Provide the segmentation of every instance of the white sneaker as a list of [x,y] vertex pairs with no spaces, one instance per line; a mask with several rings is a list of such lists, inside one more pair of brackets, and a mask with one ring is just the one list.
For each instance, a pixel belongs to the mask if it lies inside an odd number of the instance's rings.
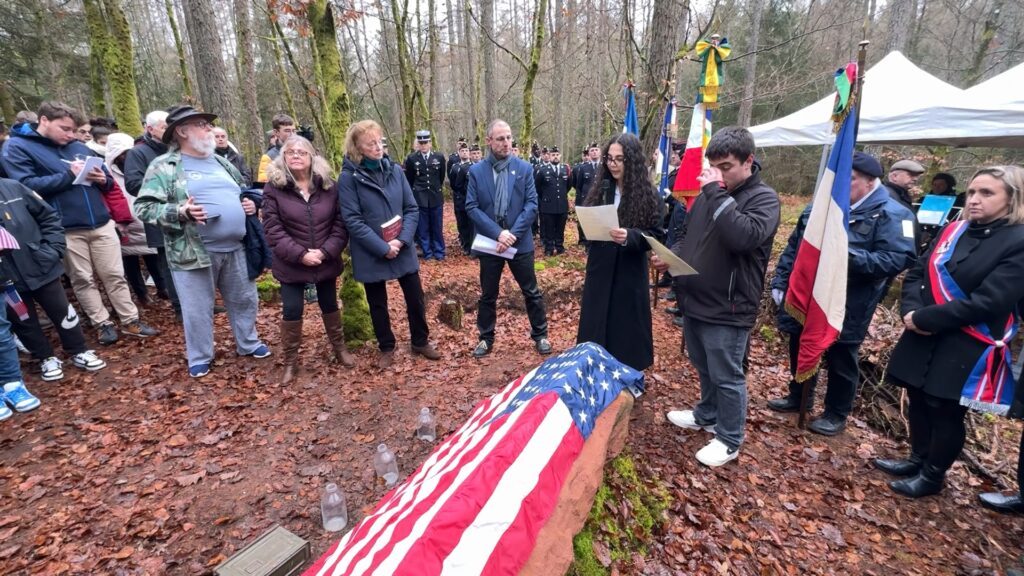
[[93,350],[87,350],[74,356],[72,359],[73,364],[77,367],[89,371],[95,371],[106,367],[106,363],[98,357]]
[[692,410],[683,410],[681,411],[669,411],[666,416],[669,422],[679,427],[690,430],[703,430],[708,432],[715,433],[715,425],[699,425],[696,421]]
[[17,335],[12,334],[12,337],[15,343],[17,349],[20,354],[29,355],[30,351],[27,348],[18,337]]
[[57,357],[49,357],[41,362],[41,379],[44,381],[54,381],[62,379],[64,375],[62,369],[62,363]]
[[703,464],[710,467],[716,467],[721,466],[737,458],[739,453],[738,449],[731,449],[725,444],[716,438],[696,453],[696,459]]

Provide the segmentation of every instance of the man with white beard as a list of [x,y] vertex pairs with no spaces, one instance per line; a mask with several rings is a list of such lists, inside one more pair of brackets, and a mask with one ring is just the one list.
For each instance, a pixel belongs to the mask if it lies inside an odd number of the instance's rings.
[[246,232],[245,217],[256,213],[256,206],[251,200],[241,198],[243,177],[230,162],[214,153],[213,114],[201,112],[186,104],[170,109],[162,140],[169,146],[168,153],[153,159],[134,207],[141,221],[161,226],[172,277],[181,302],[190,377],[198,378],[208,374],[214,357],[213,312],[216,289],[220,292],[226,307],[239,355],[266,359],[271,351],[258,337],[256,327],[258,300],[255,282],[248,279],[245,254],[242,242]]

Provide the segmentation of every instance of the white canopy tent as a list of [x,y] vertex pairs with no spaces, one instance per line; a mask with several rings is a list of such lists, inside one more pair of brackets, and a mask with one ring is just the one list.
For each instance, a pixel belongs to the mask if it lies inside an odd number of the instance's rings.
[[[914,144],[964,146],[1024,147],[1024,96],[1012,87],[1024,85],[1024,65],[1018,66],[967,91],[962,90],[942,81],[917,67],[899,52],[893,51],[865,73],[858,143],[867,144]],[[835,96],[831,94],[811,105],[790,115],[750,129],[758,146],[828,145],[834,141],[830,114]]]

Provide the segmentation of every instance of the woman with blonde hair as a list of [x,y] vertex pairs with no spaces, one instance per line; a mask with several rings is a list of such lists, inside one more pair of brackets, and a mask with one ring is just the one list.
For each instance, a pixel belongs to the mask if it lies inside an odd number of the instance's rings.
[[929,250],[904,279],[901,307],[905,329],[893,351],[887,370],[888,381],[908,389],[911,456],[902,460],[875,460],[876,466],[889,474],[909,477],[889,483],[891,488],[901,494],[915,498],[940,492],[946,472],[960,454],[966,438],[965,417],[969,409],[1003,415],[1008,413],[1015,389],[1009,344],[1018,330],[1018,306],[1024,295],[1024,170],[1015,166],[999,166],[980,169],[969,181],[962,220],[949,223],[940,232]]
[[268,167],[262,210],[265,235],[273,253],[272,274],[281,284],[282,317],[281,332],[284,361],[282,384],[287,384],[297,375],[299,350],[302,337],[304,290],[306,284],[314,284],[326,333],[338,360],[345,366],[353,366],[354,360],[345,343],[337,296],[337,280],[343,269],[341,254],[348,242],[348,232],[340,216],[336,183],[331,179],[329,165],[315,150],[308,140],[294,134],[285,141],[278,156]]
[[440,359],[440,354],[430,345],[423,292],[418,271],[419,265],[413,244],[419,212],[409,184],[398,165],[385,158],[380,126],[371,119],[353,123],[346,135],[346,157],[339,181],[341,212],[352,238],[351,253],[354,278],[364,284],[375,334],[381,354],[377,365],[382,369],[390,367],[394,360],[395,336],[391,327],[388,309],[386,282],[397,279],[404,296],[411,336],[411,352],[432,360]]

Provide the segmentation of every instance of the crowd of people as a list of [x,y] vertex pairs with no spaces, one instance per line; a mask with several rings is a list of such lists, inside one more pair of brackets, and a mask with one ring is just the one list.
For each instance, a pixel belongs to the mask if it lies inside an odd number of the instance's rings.
[[[139,315],[151,301],[143,268],[152,280],[156,298],[169,301],[183,326],[187,373],[199,379],[214,367],[214,317],[219,293],[240,355],[268,359],[272,349],[258,336],[256,279],[267,267],[280,284],[281,384],[291,383],[301,372],[304,304],[315,300],[337,362],[352,367],[355,359],[346,346],[338,298],[343,251],[349,250],[353,276],[365,289],[378,348],[377,367],[387,370],[394,362],[396,339],[389,314],[387,282],[397,281],[404,297],[412,354],[432,361],[443,357],[431,343],[419,262],[448,258],[444,234],[444,183],[450,187],[461,253],[478,261],[480,287],[473,358],[486,357],[494,349],[500,281],[506,265],[522,293],[534,348],[541,356],[552,352],[544,300],[533,261],[540,247],[546,257],[563,253],[572,193],[579,206],[615,205],[619,224],[604,238],[582,238],[588,252],[576,341],[597,342],[625,364],[642,371],[655,361],[648,271],[668,272],[668,263],[651,254],[647,236],[665,243],[700,274],[670,278],[676,318],[684,333],[685,354],[698,373],[700,398],[692,408],[670,411],[666,419],[675,426],[714,435],[694,456],[705,466],[718,467],[737,458],[746,437],[746,360],[782,208],[756,158],[754,137],[744,128],[723,127],[709,140],[699,196],[683,202],[656,186],[640,140],[627,132],[587,146],[574,166],[563,163],[559,147],[533,148],[524,160],[508,123],[498,118],[487,125],[484,146],[460,139],[449,158],[434,149],[430,131],[416,131],[414,152],[393,162],[382,127],[371,119],[353,123],[345,136],[345,160],[338,177],[290,115],[273,117],[270,144],[254,174],[212,114],[184,104],[147,114],[142,135],[124,134],[111,121],[87,118],[60,102],[44,102],[35,113],[21,112],[0,152],[0,276],[7,306],[0,306],[0,421],[40,405],[24,384],[17,347],[30,354],[43,381],[60,380],[65,360],[82,370],[99,371],[107,365],[87,343],[82,321],[66,293],[64,277],[99,345],[113,345],[121,335],[145,339],[161,334]],[[828,381],[823,410],[808,426],[815,434],[834,435],[843,432],[857,396],[859,352],[877,305],[904,271],[901,305],[905,327],[886,372],[889,381],[908,390],[911,438],[909,457],[876,460],[879,470],[904,478],[891,482],[892,490],[913,498],[937,493],[965,441],[964,417],[970,408],[1022,418],[1024,403],[1010,370],[1010,349],[1024,292],[1024,173],[1015,166],[982,168],[957,193],[955,177],[941,172],[932,179],[933,194],[955,196],[961,217],[924,232],[915,217],[912,188],[927,170],[912,159],[898,161],[886,172],[877,158],[857,151],[850,182],[846,315],[841,334],[824,355]],[[782,307],[811,206],[798,219],[768,285],[781,332],[789,335],[790,386],[787,395],[770,400],[767,407],[784,413],[800,410],[803,385],[797,383],[796,364],[802,325]],[[1024,511],[1019,495],[988,494],[982,503],[1003,511]],[[37,309],[41,309],[58,335],[64,360],[55,354]]]

